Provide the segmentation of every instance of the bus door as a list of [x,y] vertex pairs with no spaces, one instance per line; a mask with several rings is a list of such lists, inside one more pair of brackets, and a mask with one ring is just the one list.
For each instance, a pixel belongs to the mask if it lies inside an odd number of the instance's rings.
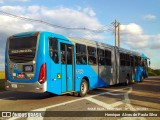
[[62,86],[62,93],[67,92],[73,91],[74,89],[74,68],[73,70],[74,66],[74,49],[73,45],[61,43],[60,45],[61,47],[60,46],[61,56],[61,74],[62,84],[61,82]]

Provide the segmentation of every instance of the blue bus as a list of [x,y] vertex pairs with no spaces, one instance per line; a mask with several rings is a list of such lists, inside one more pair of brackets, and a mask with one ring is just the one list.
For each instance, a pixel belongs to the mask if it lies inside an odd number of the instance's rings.
[[64,36],[57,34],[49,32],[43,31],[36,31],[32,32],[26,32],[13,35],[9,37],[6,43],[5,60],[5,69],[7,82],[6,83],[6,89],[15,91],[36,92],[41,93],[48,92],[60,95],[67,93],[75,93],[82,97],[86,95],[88,91],[95,88],[108,86],[117,84],[122,83],[129,84],[132,80],[139,81],[147,77],[148,58],[144,54],[142,55],[136,52],[120,48],[103,43],[77,38],[68,38]]

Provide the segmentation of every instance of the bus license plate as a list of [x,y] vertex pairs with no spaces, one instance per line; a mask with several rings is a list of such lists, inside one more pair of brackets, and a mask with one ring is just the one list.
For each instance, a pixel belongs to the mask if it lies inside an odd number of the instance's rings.
[[11,84],[12,88],[17,88],[17,84]]

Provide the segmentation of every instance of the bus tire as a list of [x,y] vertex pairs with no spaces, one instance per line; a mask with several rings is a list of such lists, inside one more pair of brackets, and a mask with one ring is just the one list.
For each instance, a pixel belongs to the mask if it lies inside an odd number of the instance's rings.
[[79,96],[82,97],[83,97],[87,94],[88,90],[88,83],[84,78],[81,83],[80,88]]

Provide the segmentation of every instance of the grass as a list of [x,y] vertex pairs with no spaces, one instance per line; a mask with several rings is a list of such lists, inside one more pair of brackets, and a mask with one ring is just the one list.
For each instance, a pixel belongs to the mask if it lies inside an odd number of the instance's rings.
[[4,90],[5,88],[5,79],[4,81],[5,77],[5,73],[4,72],[0,72],[0,90]]
[[160,70],[158,69],[154,69],[156,70],[149,68],[148,69],[148,75],[151,76],[159,76],[160,74]]

